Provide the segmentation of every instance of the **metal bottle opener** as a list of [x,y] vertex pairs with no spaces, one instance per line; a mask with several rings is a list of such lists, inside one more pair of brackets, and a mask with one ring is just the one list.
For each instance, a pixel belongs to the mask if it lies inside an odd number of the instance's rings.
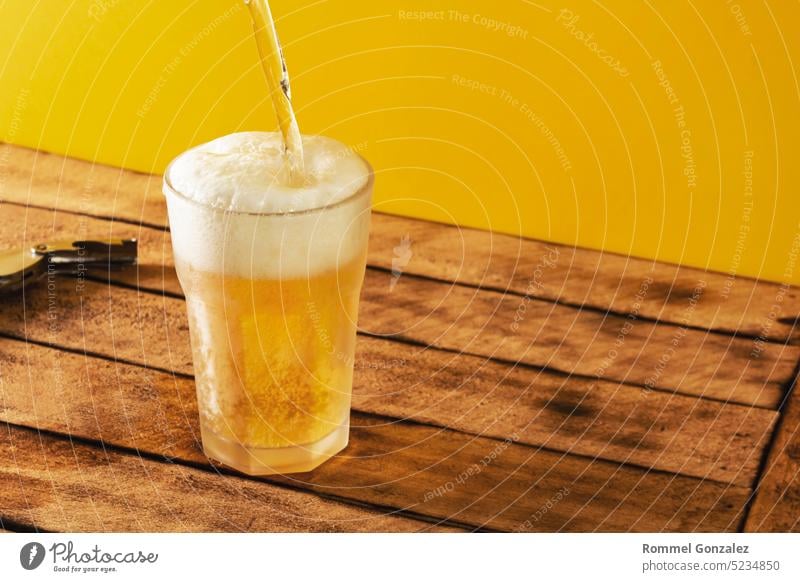
[[45,277],[50,274],[77,274],[91,266],[114,266],[135,264],[137,257],[137,239],[113,239],[72,241],[60,241],[38,244],[29,248],[17,248],[0,252],[0,294],[16,291]]

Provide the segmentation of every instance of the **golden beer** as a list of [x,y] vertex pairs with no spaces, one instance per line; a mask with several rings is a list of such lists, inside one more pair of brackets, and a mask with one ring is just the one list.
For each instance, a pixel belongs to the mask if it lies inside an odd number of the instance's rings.
[[187,299],[201,425],[204,441],[209,437],[216,447],[226,448],[226,443],[234,443],[246,449],[257,450],[296,447],[302,458],[303,447],[310,447],[332,434],[346,444],[351,395],[358,299],[364,273],[364,258],[360,257],[340,268],[306,278],[252,279],[199,271],[178,262],[178,271]]

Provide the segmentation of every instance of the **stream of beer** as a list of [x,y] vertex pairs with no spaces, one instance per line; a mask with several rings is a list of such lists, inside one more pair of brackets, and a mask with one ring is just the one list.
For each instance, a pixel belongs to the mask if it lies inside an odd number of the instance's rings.
[[269,5],[268,0],[244,0],[249,9],[255,39],[258,49],[263,70],[267,80],[275,112],[283,139],[285,153],[288,163],[291,184],[301,184],[304,179],[304,163],[301,136],[291,103],[291,94],[288,73]]

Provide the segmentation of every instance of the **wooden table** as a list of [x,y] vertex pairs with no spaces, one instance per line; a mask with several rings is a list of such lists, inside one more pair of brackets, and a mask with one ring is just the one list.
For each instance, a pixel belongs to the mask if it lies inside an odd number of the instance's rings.
[[375,213],[360,319],[350,447],[312,473],[272,478],[247,478],[207,460],[200,445],[185,308],[173,265],[160,178],[0,144],[2,248],[67,237],[132,236],[140,240],[140,265],[123,272],[95,272],[84,280],[54,278],[22,297],[0,298],[0,529],[56,531],[378,531],[487,530],[518,531],[800,531],[800,400],[791,394],[800,355],[798,288]]

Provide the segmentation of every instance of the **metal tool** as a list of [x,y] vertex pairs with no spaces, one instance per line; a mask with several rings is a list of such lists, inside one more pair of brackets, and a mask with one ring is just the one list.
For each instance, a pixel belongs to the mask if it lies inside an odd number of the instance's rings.
[[60,241],[38,244],[29,248],[22,248],[0,251],[0,294],[15,291],[53,274],[66,275],[76,275],[90,267],[105,266],[112,268],[124,265],[135,264],[137,257],[137,240],[113,238],[104,240]]

